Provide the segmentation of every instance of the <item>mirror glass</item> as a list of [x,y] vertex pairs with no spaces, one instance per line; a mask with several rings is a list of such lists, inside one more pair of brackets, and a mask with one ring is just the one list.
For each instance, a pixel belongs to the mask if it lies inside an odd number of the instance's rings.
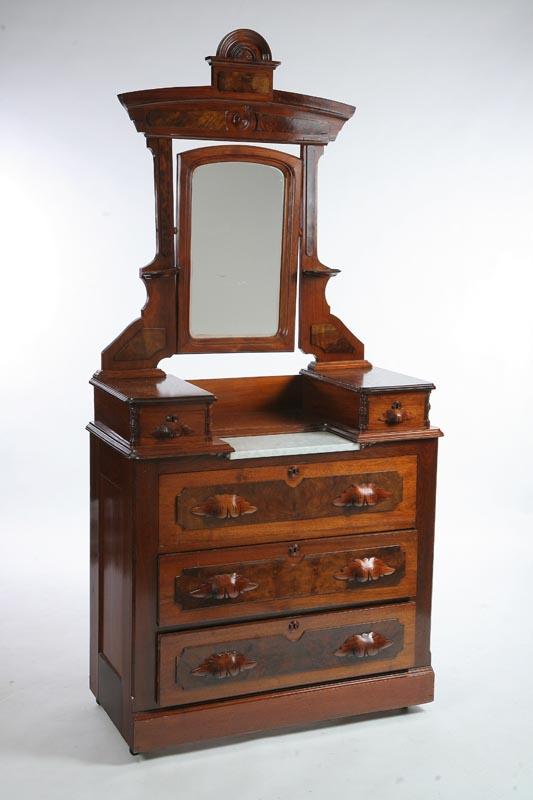
[[284,201],[284,173],[271,165],[241,161],[206,163],[194,169],[192,177],[190,304],[190,333],[194,338],[251,337],[268,337],[276,335],[279,325],[279,303]]

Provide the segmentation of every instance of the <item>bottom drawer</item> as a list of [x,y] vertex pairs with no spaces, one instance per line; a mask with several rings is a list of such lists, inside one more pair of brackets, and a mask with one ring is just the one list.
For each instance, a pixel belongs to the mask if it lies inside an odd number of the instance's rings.
[[293,686],[348,678],[409,668],[413,665],[414,646],[415,602],[241,624],[203,630],[159,634],[159,699],[161,705],[178,705]]

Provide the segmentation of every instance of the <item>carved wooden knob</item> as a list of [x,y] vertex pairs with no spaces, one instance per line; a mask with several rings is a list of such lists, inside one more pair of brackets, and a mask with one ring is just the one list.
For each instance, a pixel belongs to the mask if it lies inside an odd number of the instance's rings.
[[395,425],[400,424],[410,418],[410,416],[406,411],[402,410],[402,405],[400,401],[394,401],[391,406],[379,419],[389,425]]
[[298,477],[300,472],[299,467],[295,466],[292,466],[287,469],[287,472],[289,479],[293,479],[297,477]]
[[167,415],[163,423],[154,430],[151,434],[154,438],[161,440],[172,439],[182,436],[192,434],[192,429],[184,423],[181,423],[179,419],[176,415]]
[[295,543],[288,546],[288,554],[293,557],[298,555],[300,550],[300,547],[298,543]]
[[166,424],[162,424],[152,432],[152,436],[157,439],[169,439],[176,438],[177,433]]
[[298,630],[299,626],[299,621],[297,620],[291,620],[288,625],[288,629],[289,631],[293,631]]

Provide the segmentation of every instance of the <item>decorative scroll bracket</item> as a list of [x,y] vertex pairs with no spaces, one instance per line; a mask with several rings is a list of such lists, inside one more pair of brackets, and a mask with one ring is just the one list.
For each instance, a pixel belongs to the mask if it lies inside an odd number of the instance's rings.
[[146,286],[147,301],[141,312],[141,317],[130,324],[102,353],[102,373],[99,377],[130,376],[164,375],[163,371],[155,369],[160,360],[176,352],[176,271],[174,255],[173,187],[172,140],[150,136],[147,140],[147,146],[152,153],[154,162],[155,214],[156,222],[156,254],[152,262],[140,270],[140,276]]
[[370,367],[369,363],[364,360],[364,345],[331,311],[325,295],[327,282],[340,271],[321,264],[318,258],[317,239],[317,190],[318,162],[323,153],[323,146],[311,145],[302,145],[301,156],[303,163],[302,239],[301,252],[301,272],[299,318],[299,348],[305,352],[314,354],[317,362],[309,367],[318,370],[331,364],[331,368]]

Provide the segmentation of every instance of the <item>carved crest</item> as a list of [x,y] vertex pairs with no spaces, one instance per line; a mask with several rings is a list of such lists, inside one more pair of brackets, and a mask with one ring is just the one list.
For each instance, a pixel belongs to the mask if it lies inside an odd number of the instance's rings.
[[257,511],[257,507],[253,506],[244,498],[235,494],[218,494],[209,497],[203,504],[196,506],[191,509],[192,513],[199,516],[208,516],[223,519],[237,518],[247,514],[252,514]]
[[377,557],[363,558],[354,560],[334,576],[337,580],[341,580],[346,581],[355,580],[360,583],[365,583],[369,581],[376,581],[383,577],[393,574],[396,570],[392,567],[388,566],[384,561]]
[[360,508],[367,506],[374,506],[379,502],[392,496],[392,493],[380,487],[374,483],[361,483],[352,485],[342,492],[340,496],[333,501],[333,505],[339,507],[348,507],[352,506]]
[[355,634],[347,638],[335,653],[336,656],[343,657],[350,655],[354,655],[360,658],[373,656],[392,645],[392,641],[389,640],[380,633],[371,631],[359,634]]
[[242,672],[256,667],[257,662],[250,660],[243,654],[233,650],[210,655],[197,667],[191,670],[191,674],[201,676],[209,676],[216,677],[220,679],[236,676]]
[[190,595],[197,598],[211,598],[219,600],[235,599],[242,594],[253,590],[257,588],[259,584],[251,581],[236,572],[213,575],[210,579],[194,590],[190,591]]

